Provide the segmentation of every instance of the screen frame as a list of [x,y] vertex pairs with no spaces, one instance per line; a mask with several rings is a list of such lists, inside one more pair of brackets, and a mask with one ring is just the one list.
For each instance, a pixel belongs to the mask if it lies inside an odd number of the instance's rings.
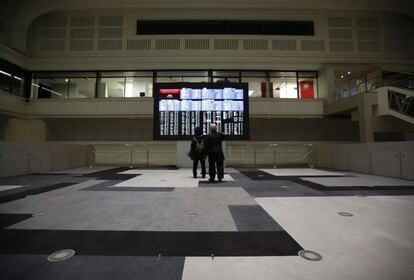
[[220,82],[213,83],[205,82],[200,83],[188,82],[175,82],[171,83],[153,83],[153,98],[154,102],[153,107],[153,140],[190,140],[194,137],[193,135],[183,136],[164,136],[160,135],[159,126],[160,128],[159,117],[159,105],[160,89],[165,88],[192,88],[197,89],[208,88],[213,89],[229,87],[243,89],[244,112],[244,116],[243,127],[244,134],[239,136],[237,135],[226,135],[226,140],[250,140],[249,119],[249,102],[248,87],[248,83]]

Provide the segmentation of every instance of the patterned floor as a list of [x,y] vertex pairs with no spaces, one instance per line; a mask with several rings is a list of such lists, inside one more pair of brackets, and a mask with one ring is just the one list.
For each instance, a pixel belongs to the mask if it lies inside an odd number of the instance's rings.
[[[0,279],[280,279],[412,279],[414,254],[414,182],[390,178],[346,172],[302,168],[290,169],[239,169],[227,168],[223,183],[210,183],[207,178],[193,178],[191,170],[174,168],[144,169],[132,169],[124,167],[93,167],[4,178],[0,178]],[[76,255],[62,262],[49,262],[46,257],[51,253],[63,249],[74,249]],[[323,256],[319,262],[308,261],[297,255],[303,249],[315,251]],[[350,212],[352,217],[339,216],[337,212]]]

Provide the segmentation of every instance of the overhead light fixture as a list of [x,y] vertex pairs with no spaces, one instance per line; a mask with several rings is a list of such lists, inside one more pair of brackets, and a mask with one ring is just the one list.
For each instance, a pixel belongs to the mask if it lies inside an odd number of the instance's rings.
[[349,75],[352,73],[349,71],[346,73]]
[[345,78],[343,77],[345,76],[341,75],[341,79]]
[[66,77],[65,82],[68,82],[68,79]]
[[11,74],[3,71],[1,70],[0,69],[0,74],[1,74],[11,77]]

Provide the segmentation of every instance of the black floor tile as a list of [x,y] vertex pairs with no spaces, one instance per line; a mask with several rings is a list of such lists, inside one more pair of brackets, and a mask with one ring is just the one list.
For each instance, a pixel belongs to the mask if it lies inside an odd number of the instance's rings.
[[32,217],[32,214],[8,214],[0,213],[0,229],[7,227],[22,221]]
[[47,262],[47,255],[0,255],[0,279],[15,280],[23,280],[27,279],[34,280],[66,280],[70,279],[83,280],[135,280],[139,279],[146,280],[181,280],[183,272],[185,257],[146,257],[124,256],[84,256],[76,255],[71,258],[61,262]]
[[164,256],[209,256],[213,255],[218,256],[279,256],[296,255],[302,248],[286,231],[279,231],[207,232],[169,232],[139,231],[91,231],[69,230],[15,230],[7,229],[0,231],[0,254],[49,254],[55,251],[67,248],[75,250],[78,255],[132,256],[156,256],[160,253]]
[[283,231],[283,228],[274,221],[272,217],[263,210],[263,208],[257,205],[230,205],[229,208],[230,212],[238,230],[239,231]]

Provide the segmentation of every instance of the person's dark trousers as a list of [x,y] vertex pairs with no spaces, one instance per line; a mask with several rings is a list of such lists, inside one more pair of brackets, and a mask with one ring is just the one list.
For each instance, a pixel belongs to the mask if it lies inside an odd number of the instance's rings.
[[219,180],[224,178],[224,161],[221,159],[220,159],[216,161],[217,169],[217,176]]
[[210,158],[209,156],[209,175],[211,180],[214,180],[216,175],[216,168],[217,170],[217,176],[219,180],[224,178],[224,163],[222,159],[218,159]]
[[199,159],[201,160],[195,159],[197,160],[193,160],[193,176],[196,177],[197,175],[198,161],[200,161],[201,165],[201,169],[202,169],[201,173],[204,178],[206,174],[205,161],[204,159]]

